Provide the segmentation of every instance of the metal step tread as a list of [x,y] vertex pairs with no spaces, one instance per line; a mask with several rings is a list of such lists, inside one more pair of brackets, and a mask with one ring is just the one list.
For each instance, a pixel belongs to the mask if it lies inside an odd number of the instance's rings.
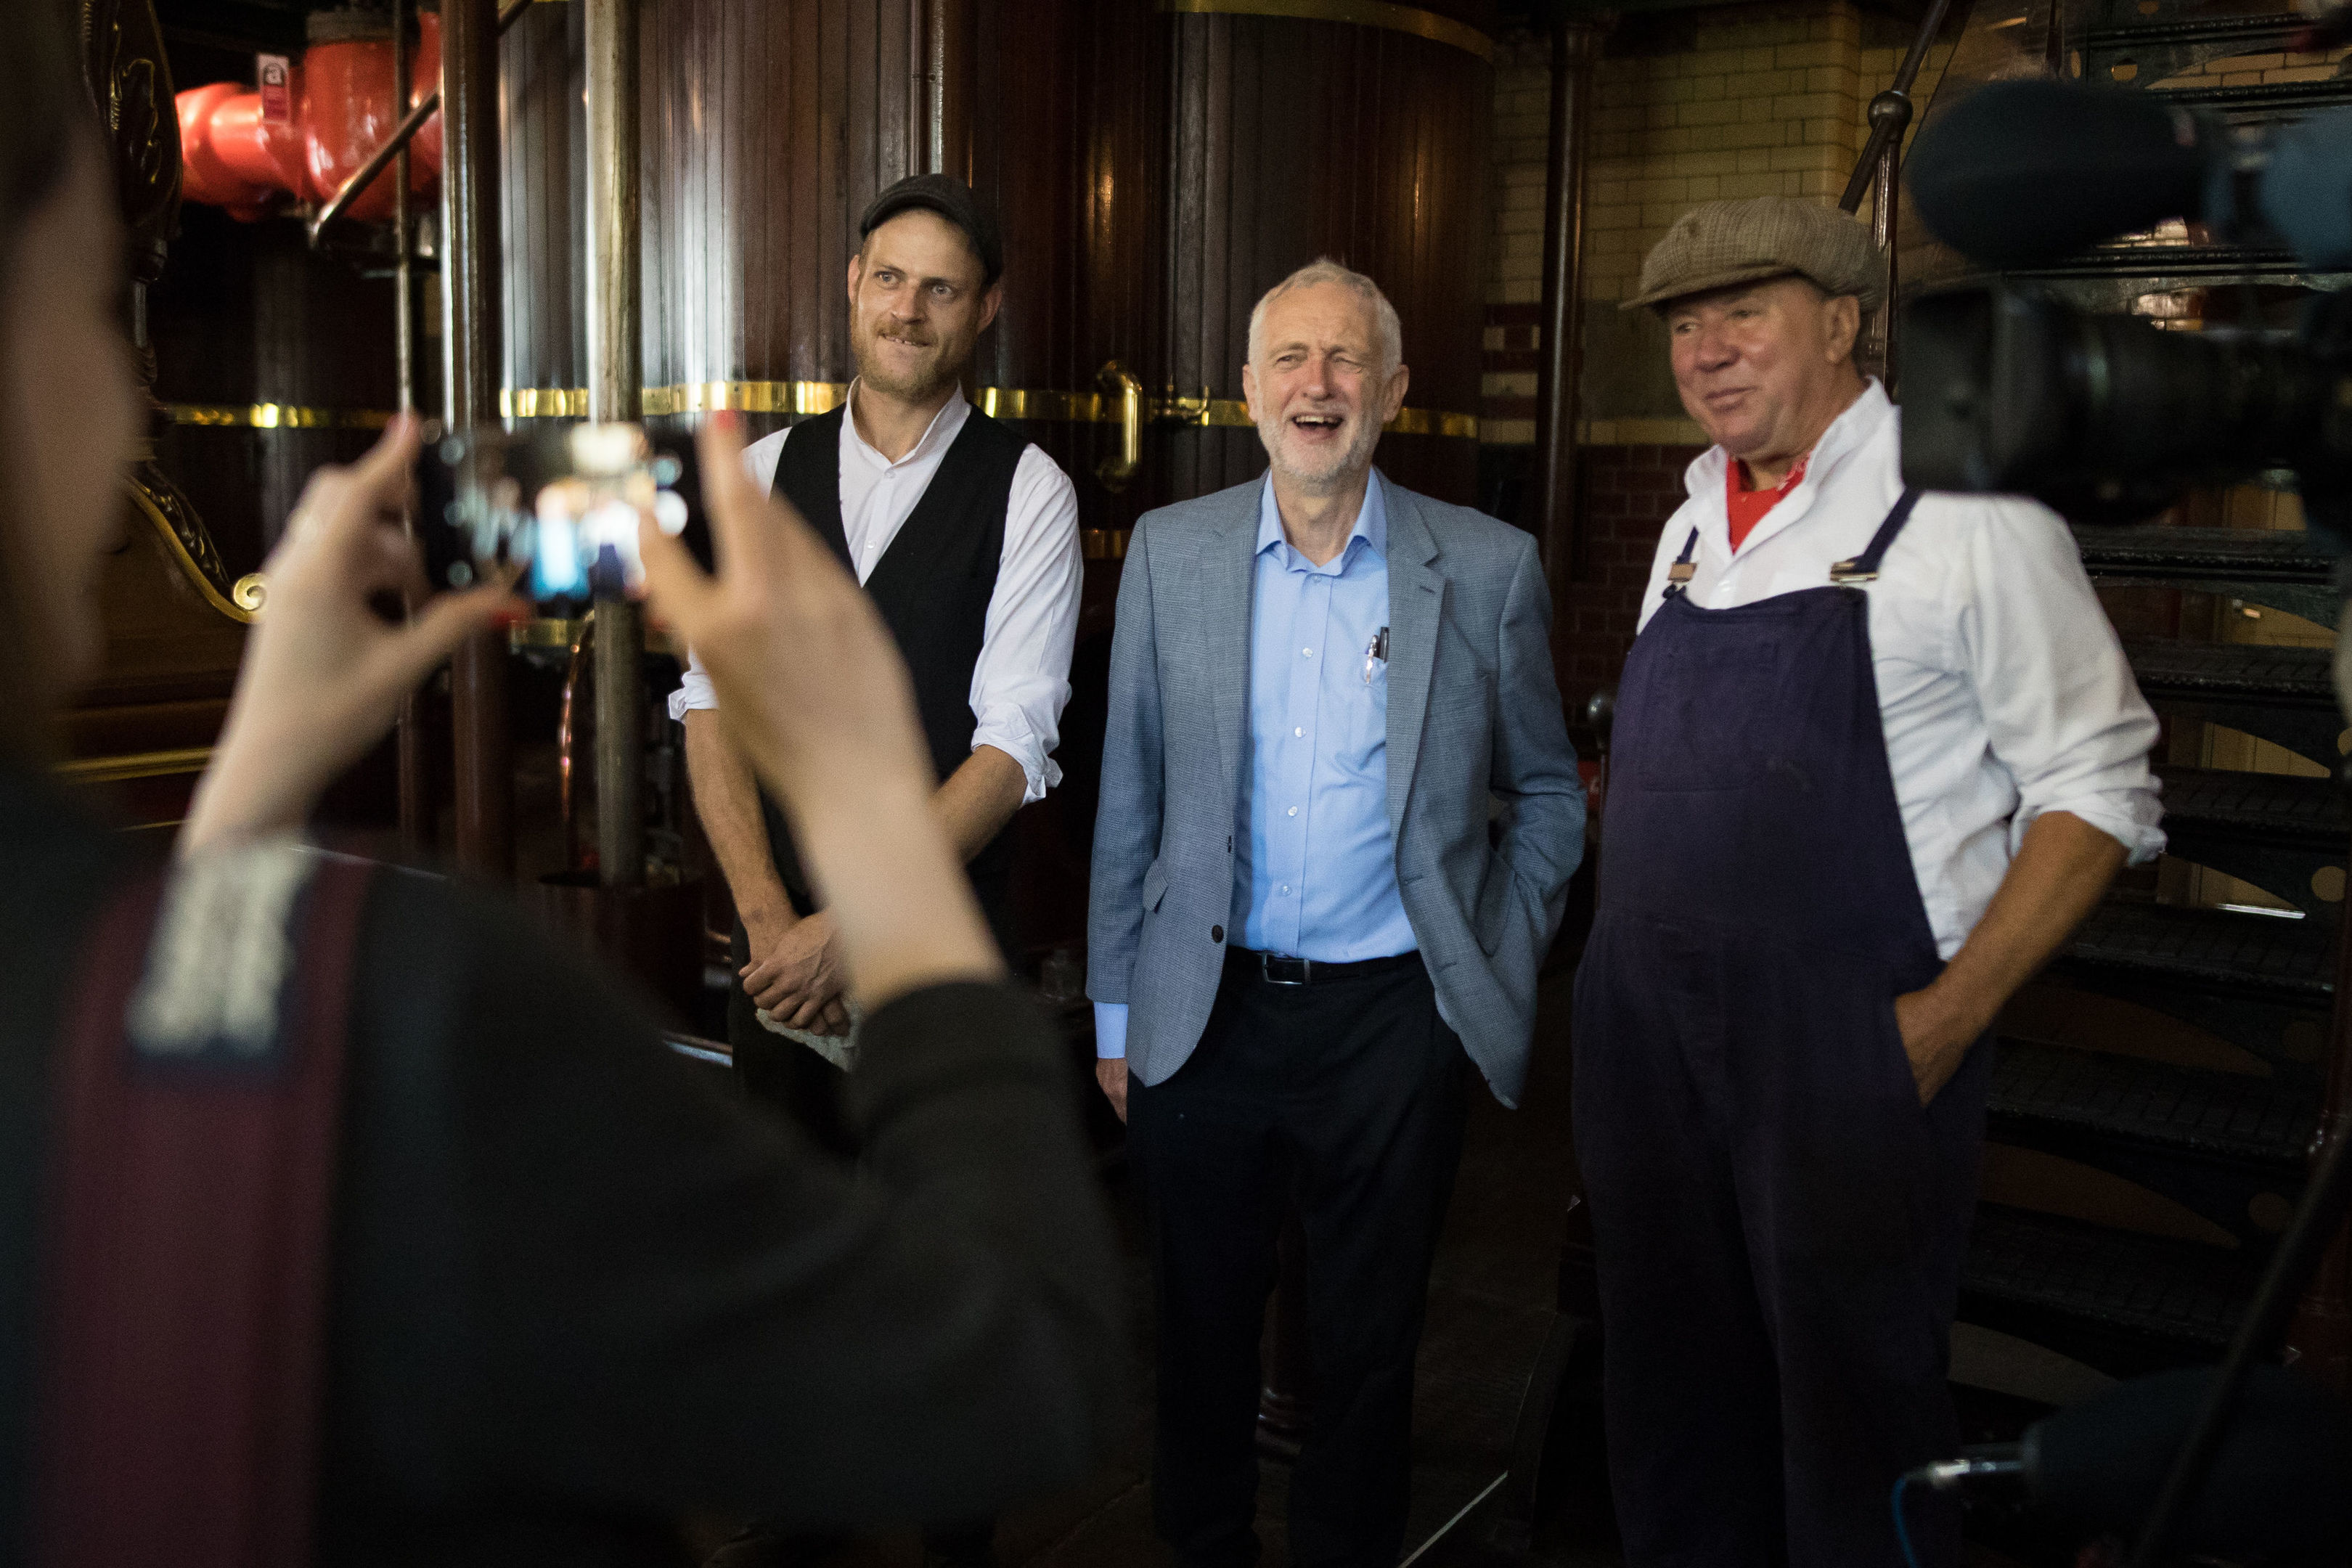
[[2013,280],[2060,282],[2074,279],[2139,279],[2178,287],[2189,281],[2260,281],[2284,287],[2333,288],[2340,286],[2346,275],[2310,267],[2290,252],[2236,246],[2141,243],[2102,245],[2066,258],[2000,274]]
[[2161,799],[2167,826],[2220,829],[2273,839],[2294,840],[2340,858],[2352,839],[2352,801],[2343,785],[2332,778],[2159,765],[2153,770],[2163,784]]
[[1990,1093],[1994,1118],[2053,1125],[2207,1155],[2301,1169],[2320,1109],[2309,1087],[2283,1086],[2270,1079],[2250,1075],[2200,1071],[2114,1054],[2005,1040],[1999,1047]]
[[2205,43],[2249,43],[2273,37],[2288,38],[2310,26],[2312,18],[2290,10],[2268,15],[2227,16],[2097,26],[2086,30],[2079,39],[2084,51],[2158,45],[2192,45]]
[[2161,696],[2331,708],[2336,703],[2331,681],[2333,650],[2323,647],[2195,643],[2160,639],[2132,639],[2124,645],[2143,692],[2152,699]]
[[2094,575],[2181,578],[2241,578],[2255,582],[2293,582],[2324,585],[2331,584],[2335,559],[2306,530],[2165,527],[2077,524],[2073,528],[2087,570]]
[[1979,1205],[1962,1269],[1962,1293],[2048,1310],[2116,1328],[2220,1347],[2226,1345],[2252,1295],[2242,1262],[2215,1247],[2149,1237],[1989,1204]]
[[2352,102],[2352,79],[2339,77],[2314,80],[2252,85],[2182,88],[2153,88],[2147,89],[2174,103],[2240,114],[2290,113]]
[[2189,910],[2112,900],[2096,909],[2077,933],[2067,955],[2071,963],[2128,971],[2150,980],[2168,979],[2272,991],[2324,1003],[2332,995],[2336,962],[2334,926],[2309,920],[2291,920],[2221,910]]

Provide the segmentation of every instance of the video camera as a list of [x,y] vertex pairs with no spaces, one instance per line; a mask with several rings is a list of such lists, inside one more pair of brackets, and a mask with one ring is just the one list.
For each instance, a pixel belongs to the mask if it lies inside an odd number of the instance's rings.
[[[1904,311],[1898,339],[1904,401],[1904,481],[1922,489],[2032,494],[2075,521],[2137,521],[2173,503],[2189,485],[2226,483],[2284,469],[2303,496],[2306,521],[2341,552],[2352,552],[2352,293],[2318,294],[2294,330],[2234,327],[2179,333],[2131,317],[2092,315],[2055,299],[1997,283],[1926,292]],[[1914,205],[1931,233],[1975,262],[2000,268],[2032,268],[2074,256],[2091,245],[2180,217],[2202,224],[2226,243],[2294,252],[2311,270],[2352,270],[2352,110],[2317,115],[2291,125],[2247,131],[2165,102],[2154,93],[2045,80],[1988,84],[1924,129],[1906,168]]]

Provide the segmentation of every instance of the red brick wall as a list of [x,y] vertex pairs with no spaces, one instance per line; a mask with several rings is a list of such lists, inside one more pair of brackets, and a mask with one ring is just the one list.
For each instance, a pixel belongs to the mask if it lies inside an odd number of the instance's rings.
[[1589,446],[1581,450],[1581,550],[1578,571],[1555,619],[1553,644],[1558,678],[1571,718],[1580,717],[1585,701],[1596,688],[1616,682],[1631,643],[1654,552],[1665,521],[1685,499],[1684,470],[1703,448],[1690,446]]

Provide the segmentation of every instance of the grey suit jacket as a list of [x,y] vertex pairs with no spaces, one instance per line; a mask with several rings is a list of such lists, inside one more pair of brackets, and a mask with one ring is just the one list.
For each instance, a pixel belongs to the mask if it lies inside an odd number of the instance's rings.
[[[1402,901],[1434,983],[1440,1011],[1505,1104],[1515,1104],[1525,1081],[1538,969],[1562,914],[1566,886],[1583,854],[1584,797],[1549,652],[1550,595],[1530,536],[1473,510],[1413,494],[1376,475],[1387,505],[1391,643],[1386,757],[1388,805]],[[1165,1080],[1187,1060],[1205,1027],[1235,928],[1234,838],[1247,754],[1252,602],[1262,479],[1146,514],[1132,533],[1118,599],[1103,775],[1091,873],[1087,993],[1094,1001],[1129,1005],[1129,1070],[1147,1086]]]

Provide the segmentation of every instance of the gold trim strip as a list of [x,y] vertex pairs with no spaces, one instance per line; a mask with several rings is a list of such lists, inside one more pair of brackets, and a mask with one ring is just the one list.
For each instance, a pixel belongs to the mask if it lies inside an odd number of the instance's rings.
[[1085,560],[1120,560],[1127,552],[1132,530],[1121,529],[1087,529],[1081,531],[1082,553]]
[[1099,394],[992,387],[975,388],[973,403],[982,412],[997,419],[1021,421],[1119,423],[1123,416],[1117,407],[1106,407],[1104,398]]
[[[847,384],[825,382],[727,381],[643,388],[641,405],[645,416],[670,416],[719,410],[808,416],[828,413],[846,397]],[[985,386],[973,389],[972,403],[990,416],[1011,421],[1119,424],[1123,416],[1117,399],[1094,393]],[[1145,399],[1147,422],[1213,427],[1250,427],[1254,423],[1241,400],[1181,396]],[[501,415],[507,417],[583,417],[586,393],[576,389],[507,389],[500,394]],[[1385,428],[1394,434],[1477,439],[1479,420],[1475,415],[1406,407]]]
[[57,763],[56,771],[59,775],[81,783],[111,783],[201,773],[208,764],[214,748],[205,746],[74,760]]
[[[238,624],[251,625],[258,616],[258,605],[249,608],[221,594],[199,563],[192,555],[169,520],[137,485],[130,487],[131,500],[151,521],[179,569],[210,607]],[[248,581],[257,584],[258,574],[239,580],[232,588],[233,595],[245,596]]]
[[165,404],[164,410],[174,424],[200,427],[276,429],[318,428],[383,429],[394,416],[389,411],[331,409],[268,403],[246,405]]
[[501,388],[499,394],[499,414],[502,418],[566,417],[584,419],[588,411],[587,389],[540,388]]
[[644,416],[652,417],[727,410],[741,412],[810,416],[827,413],[846,396],[847,384],[821,382],[726,381],[642,388],[641,407]]
[[1462,49],[1490,64],[1495,51],[1494,40],[1472,26],[1418,7],[1376,0],[1160,0],[1159,10],[1174,14],[1249,16],[1353,24],[1406,33]]

